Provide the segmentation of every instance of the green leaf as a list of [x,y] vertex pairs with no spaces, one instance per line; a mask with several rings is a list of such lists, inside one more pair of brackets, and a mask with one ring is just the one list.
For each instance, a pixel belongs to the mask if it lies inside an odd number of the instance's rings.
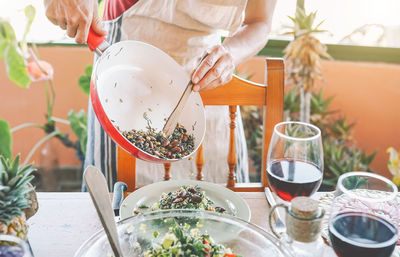
[[20,159],[20,155],[18,154],[16,158],[11,162],[11,167],[10,174],[15,175],[17,174],[18,170],[19,163]]
[[182,242],[183,241],[185,240],[182,230],[180,227],[174,227],[172,231],[175,236],[176,236],[178,240]]
[[81,135],[82,131],[86,131],[87,116],[84,110],[80,110],[77,114],[74,110],[71,110],[68,114],[68,119],[70,123],[71,127],[76,135],[79,137]]
[[12,155],[12,140],[10,128],[9,123],[4,120],[0,119],[0,155],[1,155],[6,159],[11,159]]
[[341,173],[338,169],[333,166],[329,166],[331,172],[337,177],[338,177],[342,174]]
[[288,16],[287,17],[294,23],[298,22],[297,21],[294,17]]
[[153,237],[156,238],[157,238],[159,234],[158,231],[154,231],[153,233]]
[[79,77],[78,84],[79,86],[86,95],[89,95],[90,89],[90,82],[92,71],[92,65],[90,65],[85,68],[85,74]]
[[17,45],[15,33],[13,28],[9,22],[5,20],[0,18],[0,58],[4,59],[4,52],[7,46],[11,44]]
[[4,191],[9,190],[9,187],[7,186],[0,185],[0,191]]
[[30,169],[34,170],[34,168],[32,168],[32,165],[28,165],[24,167],[23,167],[18,170],[18,174],[22,174],[31,173],[26,170]]
[[27,19],[27,23],[25,29],[25,33],[24,31],[23,37],[20,44],[22,52],[26,55],[28,54],[27,48],[28,50],[26,38],[28,33],[29,33],[31,26],[35,16],[35,8],[31,5],[29,5],[25,7],[24,12]]
[[11,42],[16,41],[16,38],[14,30],[10,23],[8,21],[1,18],[0,19],[0,39],[6,39],[10,41]]
[[12,178],[12,179],[8,181],[8,186],[12,188],[14,188],[16,183],[21,179],[21,175],[20,177],[19,175]]
[[78,84],[82,91],[87,95],[89,95],[90,89],[90,77],[88,77],[84,75],[79,77]]
[[27,88],[29,85],[31,81],[29,76],[28,75],[27,69],[25,64],[24,59],[21,55],[17,50],[16,46],[12,44],[9,44],[6,48],[4,52],[4,60],[6,67],[7,74],[9,79],[13,82],[19,86],[23,88]]
[[337,184],[335,180],[330,180],[324,179],[322,182],[322,184],[330,186],[336,186],[336,184]]
[[82,152],[85,156],[86,152],[87,136],[87,131],[85,130],[86,131],[82,131],[81,136],[79,138],[80,143],[80,147],[82,151]]
[[91,77],[93,67],[94,66],[90,65],[86,67],[85,70],[85,74],[89,77]]
[[319,24],[315,26],[315,30],[319,30],[317,29],[325,22],[325,18],[324,20],[322,20]]
[[3,39],[0,38],[0,58],[3,59],[4,57],[4,53],[5,49],[9,44],[9,42],[7,40]]
[[77,114],[74,110],[71,110],[68,114],[68,119],[70,123],[70,125],[75,134],[78,138],[80,142],[80,146],[83,153],[85,153],[86,149],[87,135],[87,115],[84,110],[80,110]]
[[31,5],[27,5],[24,10],[25,15],[27,18],[29,23],[32,23],[35,16],[35,12],[36,12],[34,7]]
[[[16,187],[20,187],[25,184],[26,184],[31,181],[32,181],[34,177],[33,175],[28,175],[30,176],[27,176],[20,180],[16,186]],[[24,191],[28,192],[32,190],[32,188],[27,188],[23,189]]]

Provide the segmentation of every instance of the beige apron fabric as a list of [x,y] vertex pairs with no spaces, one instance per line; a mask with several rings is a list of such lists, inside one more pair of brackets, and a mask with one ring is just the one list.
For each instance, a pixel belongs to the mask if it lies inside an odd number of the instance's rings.
[[[232,35],[239,28],[243,21],[245,8],[247,0],[140,0],[122,15],[121,40],[140,40],[156,46],[168,54],[184,67],[189,72],[193,69],[199,58],[205,50],[214,45],[221,44],[221,35]],[[227,159],[229,136],[229,116],[227,107],[208,106],[206,110],[206,135],[203,143],[205,163],[203,170],[205,180],[221,183],[226,182],[228,173]],[[136,165],[136,178],[137,184],[146,184],[163,179],[164,169],[163,164],[155,164],[137,160]],[[171,175],[173,179],[184,178],[195,178],[196,169],[195,158],[191,160],[183,160],[171,164]],[[247,174],[247,166],[245,168]]]

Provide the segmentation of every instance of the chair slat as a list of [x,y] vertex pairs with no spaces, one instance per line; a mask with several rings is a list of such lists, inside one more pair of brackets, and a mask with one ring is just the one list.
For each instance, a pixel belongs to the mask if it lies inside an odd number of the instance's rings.
[[198,149],[196,155],[196,160],[197,174],[196,179],[199,180],[203,180],[203,178],[202,169],[204,164],[204,160],[203,145],[201,144]]
[[117,149],[117,168],[118,172],[117,176],[117,180],[126,183],[128,187],[127,191],[131,191],[135,190],[136,184],[135,168],[136,166],[136,158],[131,155],[121,148],[119,146]]
[[[264,95],[266,100],[266,107],[264,107],[263,132],[262,165],[261,163],[262,171],[261,169],[262,182],[265,187],[269,186],[266,171],[266,164],[269,145],[270,141],[273,131],[275,125],[283,120],[284,100],[284,65],[283,60],[267,59],[266,62],[265,79],[267,87]],[[271,66],[276,68],[270,69]]]
[[170,171],[171,163],[164,163],[164,180],[170,180],[171,176],[170,175]]
[[235,105],[231,106],[229,106],[230,120],[230,135],[229,142],[228,161],[227,159],[229,170],[228,179],[227,183],[227,187],[234,187],[235,185],[235,176],[234,171],[236,164],[236,157],[235,138],[236,118],[237,114],[236,116],[237,106]]
[[260,106],[265,105],[266,101],[265,96],[265,85],[249,81],[239,77],[234,74],[232,80],[226,84],[213,89],[212,90],[202,91],[200,93],[204,105],[255,105]]

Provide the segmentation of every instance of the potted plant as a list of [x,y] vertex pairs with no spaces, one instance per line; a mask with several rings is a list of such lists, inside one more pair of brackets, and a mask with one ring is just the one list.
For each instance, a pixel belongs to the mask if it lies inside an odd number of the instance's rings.
[[[11,132],[15,132],[21,129],[29,127],[35,127],[43,130],[47,135],[36,143],[24,160],[22,164],[26,165],[36,150],[53,137],[60,140],[64,146],[74,148],[78,158],[83,162],[85,153],[87,135],[86,128],[87,116],[84,110],[77,112],[71,109],[66,120],[53,116],[53,112],[55,100],[55,95],[53,79],[53,69],[50,63],[42,60],[39,57],[34,44],[29,46],[26,39],[35,16],[35,10],[33,6],[29,5],[25,7],[24,12],[27,20],[27,24],[21,41],[17,41],[14,30],[10,23],[6,20],[0,18],[0,57],[5,63],[8,78],[18,86],[26,89],[33,82],[42,82],[46,97],[47,109],[45,113],[46,120],[44,124],[30,122],[19,125],[11,129]],[[69,125],[78,138],[78,141],[71,141],[67,133],[63,133],[57,128],[57,123],[63,123]],[[86,94],[88,92],[87,88],[83,88]]]
[[[368,171],[370,164],[374,158],[376,153],[367,154],[361,149],[357,149],[353,134],[354,122],[349,122],[344,115],[330,108],[333,97],[324,97],[323,90],[316,87],[317,81],[322,81],[321,68],[321,58],[331,59],[324,44],[314,37],[315,33],[324,32],[319,29],[321,22],[315,26],[316,12],[306,14],[304,7],[304,1],[298,0],[295,17],[289,17],[293,22],[293,26],[289,34],[294,34],[294,39],[285,50],[285,61],[288,68],[288,82],[288,86],[293,86],[285,92],[284,103],[284,120],[298,120],[314,124],[321,129],[324,152],[324,175],[321,190],[333,190],[340,175],[346,172],[360,170]],[[262,113],[260,109],[255,107],[247,108],[241,110],[246,130],[247,145],[253,166],[259,171],[262,167],[256,166],[261,158],[260,143],[262,139]]]

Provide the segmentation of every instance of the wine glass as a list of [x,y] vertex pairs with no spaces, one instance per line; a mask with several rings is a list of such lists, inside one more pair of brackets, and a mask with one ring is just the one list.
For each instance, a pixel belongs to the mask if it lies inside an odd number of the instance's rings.
[[339,177],[334,198],[332,202],[329,225],[329,235],[332,246],[338,256],[343,257],[361,256],[368,257],[390,257],[398,241],[399,211],[398,212],[399,205],[397,201],[397,187],[388,179],[379,175],[367,172],[349,172]]
[[321,132],[319,128],[311,124],[301,122],[289,121],[279,123],[274,127],[274,131],[271,140],[268,152],[267,161],[267,177],[272,188],[279,197],[285,201],[291,201],[294,197],[301,196],[310,196],[318,190],[321,184],[323,175],[323,150],[321,138]]
[[27,242],[24,241],[18,237],[10,235],[8,235],[0,234],[0,256],[11,257],[31,257],[33,256],[31,252],[30,248]]

